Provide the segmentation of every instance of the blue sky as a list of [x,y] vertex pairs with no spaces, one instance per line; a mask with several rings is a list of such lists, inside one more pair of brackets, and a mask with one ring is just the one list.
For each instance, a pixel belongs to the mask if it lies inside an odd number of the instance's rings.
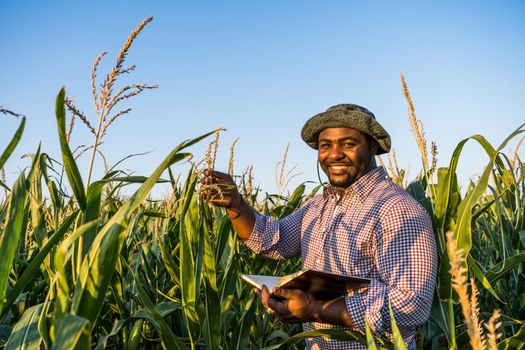
[[[337,103],[357,103],[370,109],[390,134],[400,167],[409,168],[412,178],[420,169],[420,156],[409,129],[406,104],[398,75],[403,72],[412,95],[418,118],[422,120],[428,141],[436,141],[439,151],[438,166],[446,166],[457,143],[465,137],[480,133],[496,146],[525,120],[525,1],[451,1],[428,2],[412,1],[106,1],[28,1],[0,0],[0,104],[28,117],[24,138],[6,166],[8,183],[12,183],[17,173],[30,163],[20,155],[35,151],[39,141],[50,156],[60,157],[54,114],[54,99],[61,86],[66,85],[68,96],[74,97],[77,105],[95,122],[90,86],[91,67],[99,52],[108,51],[99,69],[100,78],[110,69],[120,48],[133,28],[148,15],[155,16],[130,49],[126,63],[138,65],[136,71],[124,78],[120,84],[137,83],[159,84],[159,90],[148,91],[123,105],[134,110],[113,124],[101,149],[112,164],[129,154],[152,151],[147,155],[125,161],[123,167],[147,176],[179,142],[221,126],[227,129],[222,138],[216,168],[227,169],[230,143],[238,137],[235,172],[240,174],[249,165],[253,165],[256,181],[265,191],[275,192],[274,170],[289,141],[288,164],[301,173],[292,184],[316,179],[315,165],[316,154],[300,140],[300,129],[309,117]],[[476,143],[470,142],[466,147],[458,168],[462,181],[481,172],[488,159]],[[19,123],[16,119],[0,115],[0,149],[4,148]],[[78,124],[72,138],[72,146],[93,143],[88,130]],[[88,156],[79,160],[82,174],[87,174]],[[206,144],[193,148],[196,158],[202,158]],[[98,161],[95,178],[102,176],[102,164]]]

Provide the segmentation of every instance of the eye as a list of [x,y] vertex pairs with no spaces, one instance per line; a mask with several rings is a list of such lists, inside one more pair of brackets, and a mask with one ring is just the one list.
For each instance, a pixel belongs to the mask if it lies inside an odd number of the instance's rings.
[[325,142],[321,142],[319,145],[319,149],[321,149],[325,150],[329,148],[330,146],[330,144]]
[[356,145],[352,142],[347,141],[342,143],[343,147],[347,148],[351,148],[355,146]]

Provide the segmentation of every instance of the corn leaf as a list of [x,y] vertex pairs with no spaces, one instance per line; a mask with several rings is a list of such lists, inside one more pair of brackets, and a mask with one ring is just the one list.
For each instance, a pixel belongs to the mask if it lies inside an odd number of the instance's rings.
[[[195,258],[192,247],[192,242],[197,243],[197,238],[193,238],[199,234],[198,221],[190,221],[190,215],[198,220],[198,205],[196,197],[193,194],[197,178],[193,177],[186,188],[184,201],[180,217],[182,218],[179,223],[180,265],[180,275],[179,279],[181,286],[181,299],[188,329],[190,340],[193,344],[197,341],[200,335],[201,326],[196,306],[196,302],[198,291],[197,287],[198,283],[197,272],[195,266],[199,264],[195,262]],[[198,271],[199,276],[201,271]]]
[[378,348],[375,342],[375,339],[371,331],[368,321],[368,320],[365,316],[365,325],[366,335],[367,345],[369,350],[378,350]]
[[505,276],[505,274],[514,268],[520,266],[525,260],[525,252],[522,252],[504,260],[492,266],[488,272],[485,275],[488,281],[492,284],[496,283],[500,279]]
[[[40,317],[38,321],[38,326],[39,334],[41,335],[46,349],[48,349],[52,346],[51,333],[51,324],[50,326],[48,315],[51,304],[50,299],[53,293],[48,292],[43,304],[43,309],[41,313]],[[56,278],[51,281],[50,287],[52,288],[56,282]]]
[[243,308],[243,311],[239,322],[235,328],[234,326],[234,330],[232,338],[229,349],[240,350],[247,349],[250,339],[250,327],[252,326],[253,320],[255,317],[255,297],[253,294],[246,302]]
[[66,128],[65,95],[65,86],[59,92],[56,99],[55,109],[59,138],[64,166],[69,183],[77,201],[78,205],[82,211],[86,211],[87,205],[86,196],[82,179],[74,157],[70,149],[67,141]]
[[89,322],[88,320],[80,316],[69,314],[66,314],[62,323],[56,334],[56,338],[51,350],[68,350],[73,349],[86,350],[89,348],[80,347],[80,340],[82,335],[88,334]]
[[[26,121],[26,117],[23,117],[21,122],[13,137],[10,142],[6,148],[2,153],[0,156],[0,169],[2,169],[8,159],[18,144],[23,134],[23,133],[25,126]],[[6,187],[8,186],[4,186],[2,187]]]
[[298,344],[301,341],[306,338],[319,337],[325,337],[342,341],[352,341],[367,345],[366,337],[353,331],[349,330],[327,329],[321,330],[314,330],[310,331],[302,332],[293,336],[281,343],[269,346],[264,348],[264,350],[269,350],[278,349],[282,347],[287,346]]
[[[203,332],[206,344],[208,349],[219,349],[221,341],[221,308],[218,291],[216,277],[217,274],[215,261],[215,257],[210,237],[213,228],[211,215],[207,204],[201,203],[201,215],[204,215],[204,222],[201,228],[201,232],[203,232],[204,259],[203,272],[205,291],[205,304],[206,316],[204,322],[204,330]],[[211,227],[207,227],[209,223]]]
[[31,194],[30,199],[31,222],[33,229],[33,236],[40,248],[42,246],[47,238],[47,234],[44,220],[42,191],[41,180],[42,177],[41,164],[40,144],[33,159],[28,178]]
[[525,325],[522,325],[520,329],[513,336],[503,340],[498,344],[498,349],[501,350],[520,350],[524,348],[525,348]]
[[172,257],[170,253],[168,252],[166,244],[161,236],[157,233],[157,240],[159,245],[159,249],[161,254],[161,258],[165,266],[168,273],[175,284],[175,285],[180,286],[180,282],[179,277],[180,273],[179,271],[179,267]]
[[494,165],[498,159],[498,152],[504,148],[510,140],[521,133],[525,132],[522,128],[525,124],[523,124],[506,138],[498,148],[496,152],[485,138],[480,135],[474,135],[471,138],[479,142],[490,157],[490,161],[483,172],[478,182],[473,189],[468,193],[460,204],[458,210],[455,229],[454,230],[454,236],[457,242],[457,248],[462,249],[466,257],[468,257],[472,244],[471,222],[472,214],[472,209],[487,188],[488,182]]
[[[116,335],[121,331],[123,327],[139,320],[148,320],[153,323],[155,321],[151,314],[145,309],[143,309],[138,311],[134,314],[126,319],[122,319],[115,323],[112,328],[110,332],[106,335],[100,337],[94,350],[101,350],[106,348],[109,338]],[[154,305],[162,318],[172,313],[177,310],[181,310],[181,303],[167,302]]]
[[56,251],[54,258],[54,264],[56,272],[57,289],[55,303],[55,312],[53,322],[55,329],[59,329],[64,316],[68,310],[70,299],[70,288],[68,280],[68,276],[66,273],[66,257],[72,245],[89,230],[98,225],[98,219],[81,226],[72,233],[61,243]]
[[157,308],[150,299],[145,291],[142,286],[142,282],[138,279],[134,272],[130,270],[132,272],[135,282],[140,300],[152,318],[151,320],[153,324],[160,334],[161,335],[163,348],[167,350],[176,349],[188,349],[173,333],[171,329],[165,321]]
[[400,332],[394,317],[393,311],[390,300],[389,301],[389,308],[391,324],[393,339],[394,350],[407,350],[407,348],[403,338]]
[[[86,223],[95,220],[99,218],[100,214],[101,201],[102,191],[104,187],[105,183],[100,181],[96,181],[89,185],[87,192],[87,205],[86,210],[84,214],[82,222]],[[96,236],[97,227],[94,226],[84,234],[81,238],[81,246],[82,256],[86,256]]]
[[39,350],[42,339],[38,331],[38,321],[43,309],[44,305],[43,303],[31,307],[24,311],[20,319],[15,325],[8,341],[4,350]]
[[[478,266],[476,262],[473,257],[469,255],[467,259],[467,263],[469,267],[470,270],[476,278],[476,279],[480,281],[487,291],[489,291],[499,302],[503,303],[503,302],[499,296],[494,289],[493,289],[491,280],[487,278],[486,274],[484,274]],[[524,256],[525,258],[525,253]]]
[[22,274],[18,279],[7,297],[5,308],[1,316],[3,316],[8,309],[20,294],[22,292],[31,286],[31,281],[40,269],[40,266],[50,252],[69,229],[79,211],[75,211],[65,219],[58,231],[53,234],[38,253],[31,261]]
[[11,193],[8,207],[5,227],[0,239],[0,257],[2,257],[2,262],[0,265],[0,315],[6,304],[6,293],[8,285],[8,280],[17,248],[19,240],[25,230],[26,220],[25,210],[27,198],[27,181],[23,172],[16,182]]

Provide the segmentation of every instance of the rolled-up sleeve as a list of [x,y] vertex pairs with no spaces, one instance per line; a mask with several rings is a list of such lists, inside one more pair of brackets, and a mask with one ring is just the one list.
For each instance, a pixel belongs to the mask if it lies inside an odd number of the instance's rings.
[[277,260],[288,259],[301,253],[301,226],[304,213],[308,206],[308,203],[306,203],[293,213],[279,220],[273,217],[261,215],[256,213],[256,221],[252,232],[249,239],[244,243],[254,252],[263,257]]
[[376,249],[375,262],[380,278],[373,278],[367,287],[350,294],[345,297],[347,308],[354,323],[358,329],[365,331],[365,316],[371,329],[376,335],[392,339],[389,305],[390,301],[396,322],[405,340],[410,341],[407,336],[412,335],[415,328],[425,322],[429,318],[435,284],[437,265],[437,258],[434,235],[430,218],[424,209],[412,201],[398,201],[389,210],[389,214],[383,216],[376,232]]

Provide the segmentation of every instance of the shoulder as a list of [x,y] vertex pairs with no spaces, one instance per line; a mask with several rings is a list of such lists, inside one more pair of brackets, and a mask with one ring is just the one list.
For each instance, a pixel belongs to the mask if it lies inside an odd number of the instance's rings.
[[423,208],[419,202],[403,189],[388,179],[381,182],[371,193],[367,200],[371,201],[378,212],[380,221],[383,225],[386,224],[409,220],[414,221],[420,221],[425,225],[431,222],[427,211]]

